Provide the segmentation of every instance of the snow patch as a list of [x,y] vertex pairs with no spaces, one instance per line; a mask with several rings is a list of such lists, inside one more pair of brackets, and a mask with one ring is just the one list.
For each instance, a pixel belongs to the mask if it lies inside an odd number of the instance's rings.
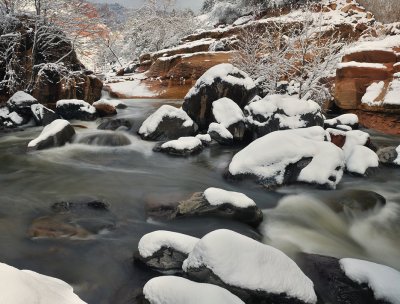
[[192,150],[196,148],[197,147],[202,146],[202,143],[200,139],[195,137],[180,137],[179,139],[175,140],[169,141],[161,145],[161,148],[165,149],[170,148],[177,150]]
[[211,123],[209,126],[208,130],[208,134],[212,133],[210,132],[215,132],[221,136],[222,138],[227,139],[233,139],[233,135],[222,125],[217,123]]
[[236,207],[241,208],[247,208],[252,206],[256,206],[255,202],[251,199],[242,193],[234,192],[216,188],[209,188],[204,191],[204,196],[210,205],[216,206],[224,204],[230,204]]
[[117,94],[122,95],[125,97],[129,98],[138,97],[153,97],[157,95],[154,92],[150,91],[148,87],[144,84],[142,83],[140,79],[134,79],[136,80],[129,81],[125,81],[113,83],[108,83],[107,86],[110,87],[111,91]]
[[378,97],[382,94],[385,85],[384,81],[379,81],[381,82],[376,82],[371,84],[367,89],[366,92],[362,98],[362,103],[370,105],[376,105],[376,101]]
[[221,99],[214,101],[212,105],[212,110],[214,117],[218,123],[227,128],[232,125],[236,123],[244,120],[244,115],[240,107],[232,100],[228,98],[221,98]]

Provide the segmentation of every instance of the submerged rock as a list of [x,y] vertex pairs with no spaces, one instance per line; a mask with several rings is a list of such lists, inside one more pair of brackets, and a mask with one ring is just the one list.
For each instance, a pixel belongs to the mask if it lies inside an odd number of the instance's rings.
[[103,146],[112,147],[127,146],[131,144],[130,140],[126,135],[121,132],[113,132],[111,133],[102,133],[87,135],[82,136],[84,137],[79,138],[77,142],[83,144],[91,145],[96,146]]
[[111,130],[113,131],[121,129],[129,130],[132,128],[133,124],[133,122],[127,119],[108,119],[100,124],[97,129],[102,130]]
[[56,112],[62,117],[67,120],[74,120],[72,119],[87,121],[92,121],[97,119],[96,109],[88,103],[82,100],[72,99],[66,100],[61,100],[56,103]]
[[223,287],[239,297],[247,304],[274,303],[290,304],[311,303],[316,303],[317,299],[313,283],[300,269],[295,262],[279,250],[229,230],[217,230],[206,235],[197,243],[183,264],[183,269],[187,277],[196,281],[214,284]]
[[197,130],[197,126],[185,111],[181,110],[169,105],[163,105],[154,113],[145,120],[137,133],[144,139],[149,140],[171,140],[181,138],[179,137],[192,136]]
[[42,150],[57,147],[64,146],[66,143],[71,142],[75,134],[75,131],[68,121],[60,119],[58,119],[48,124],[50,125],[45,126],[41,134],[35,139],[29,142],[28,147],[28,151]]
[[178,273],[182,272],[182,266],[183,262],[188,256],[199,239],[186,235],[178,233],[166,231],[157,231],[144,235],[139,242],[138,250],[134,255],[134,261],[145,265],[151,269],[165,274]]
[[145,285],[141,294],[137,296],[134,303],[141,304],[245,304],[239,298],[223,288],[210,284],[204,284],[193,282],[184,278],[169,276],[153,278]]
[[201,140],[195,137],[181,137],[179,139],[158,144],[154,147],[153,151],[157,152],[161,152],[176,156],[187,156],[194,155],[200,153],[203,149],[203,145]]
[[230,64],[220,64],[211,68],[202,76],[198,79],[194,87],[190,90],[186,96],[182,107],[199,126],[200,130],[206,130],[208,126],[213,120],[212,107],[212,103],[217,100],[224,97],[230,98],[232,100],[242,109],[256,94],[256,86],[252,79],[244,72],[236,68]]
[[114,215],[109,210],[109,204],[97,200],[96,201],[82,202],[65,202],[55,203],[52,207],[52,214],[45,215],[35,219],[29,229],[28,234],[31,238],[60,238],[83,239],[90,239],[101,233],[114,229],[116,225],[116,220]]
[[263,219],[263,213],[257,206],[254,201],[242,193],[226,191],[222,189],[214,188],[209,188],[203,193],[194,193],[191,198],[174,204],[155,206],[148,210],[148,215],[152,217],[159,218],[175,219],[185,217],[208,216],[213,216],[227,218],[248,224],[253,227],[258,227]]

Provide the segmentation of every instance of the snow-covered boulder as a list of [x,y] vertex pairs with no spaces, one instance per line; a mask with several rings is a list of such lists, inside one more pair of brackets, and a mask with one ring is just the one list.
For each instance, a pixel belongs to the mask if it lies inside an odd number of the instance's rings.
[[400,272],[386,266],[360,260],[352,259],[339,259],[332,257],[304,253],[299,255],[297,260],[300,266],[307,276],[311,278],[315,285],[315,290],[319,296],[321,303],[339,303],[364,304],[389,303],[396,304],[400,303],[399,287],[400,281]]
[[223,125],[216,123],[211,123],[209,126],[208,131],[207,131],[211,138],[219,143],[219,144],[224,145],[231,145],[234,143],[233,136]]
[[45,149],[62,146],[71,141],[75,134],[75,131],[68,121],[60,119],[57,119],[48,125],[44,127],[44,128],[40,135],[35,139],[29,142],[28,147],[28,151],[42,150]]
[[323,117],[320,106],[316,103],[310,100],[302,100],[295,96],[281,95],[270,95],[262,99],[251,103],[244,108],[245,113],[248,125],[254,138],[258,138],[272,132],[280,130],[304,128],[315,126],[323,126]]
[[351,128],[344,131],[346,131],[354,129],[358,129],[359,124],[359,120],[357,115],[355,114],[344,114],[337,117],[330,119],[326,119],[324,122],[324,127],[327,128],[332,128],[343,129],[343,126],[346,126]]
[[73,292],[73,288],[64,281],[27,270],[21,270],[2,263],[0,263],[0,278],[2,283],[0,286],[0,298],[2,303],[13,304],[37,303],[44,304],[86,304]]
[[133,121],[128,119],[107,119],[100,124],[97,129],[102,130],[113,130],[111,131],[120,130],[130,130],[133,126]]
[[188,156],[200,153],[203,149],[203,145],[201,140],[195,137],[180,137],[179,139],[170,141],[163,143],[158,144],[154,147],[153,151],[166,153],[171,155],[180,156]]
[[75,120],[91,121],[97,119],[96,109],[88,103],[82,100],[72,99],[67,99],[65,100],[59,100],[56,104],[56,112],[63,118],[67,120],[72,120],[77,119]]
[[197,130],[197,126],[184,110],[168,105],[163,105],[154,113],[147,118],[143,123],[138,132],[138,133],[143,139],[150,140],[166,140],[175,139],[186,136],[192,136]]
[[390,146],[392,147],[386,147],[378,150],[377,153],[380,163],[391,166],[400,166],[400,146],[396,147],[394,146]]
[[85,135],[78,136],[80,137],[75,141],[78,143],[96,146],[110,147],[114,147],[127,146],[131,144],[131,142],[127,135],[126,135],[122,132],[101,132],[93,134]]
[[15,128],[20,126],[27,122],[27,120],[16,112],[10,112],[8,108],[6,107],[1,107],[0,110],[0,129],[3,128]]
[[253,80],[244,72],[229,64],[219,64],[210,69],[198,79],[195,85],[188,93],[183,104],[183,108],[189,115],[199,126],[200,130],[206,130],[208,126],[212,121],[212,103],[217,100],[224,97],[231,98],[241,109],[256,95],[256,86]]
[[144,286],[142,295],[137,298],[135,303],[142,304],[245,304],[239,298],[225,289],[211,284],[197,283],[183,278],[170,276],[165,276],[163,277],[158,277],[151,280]]
[[212,102],[212,111],[215,121],[227,129],[233,136],[234,141],[241,141],[244,139],[246,128],[245,122],[245,118],[243,112],[239,106],[235,102],[228,98],[224,98]]
[[41,104],[33,104],[31,107],[31,111],[34,119],[37,125],[40,126],[45,126],[57,119],[59,119],[59,117],[53,110],[49,109],[48,108]]
[[135,262],[139,262],[156,271],[163,273],[178,273],[182,271],[182,266],[183,262],[188,256],[199,239],[186,235],[168,231],[154,231],[156,232],[149,233],[143,236],[139,242],[138,247],[138,252],[136,252],[134,256]]
[[208,134],[199,134],[195,136],[197,137],[196,138],[200,139],[204,146],[207,146],[211,144],[212,140],[211,136]]
[[155,218],[162,218],[173,219],[185,217],[213,216],[226,218],[245,223],[253,227],[258,227],[263,219],[263,214],[260,208],[258,208],[254,201],[242,193],[228,191],[216,188],[209,188],[203,192],[194,193],[189,199],[175,203],[175,205],[170,203],[166,206],[162,205],[163,204],[154,206],[148,210],[148,216]]
[[18,91],[8,100],[6,104],[10,111],[11,112],[15,112],[23,116],[31,116],[31,106],[38,103],[37,99],[30,95],[22,91]]
[[312,282],[300,269],[295,262],[279,250],[232,231],[226,230],[216,230],[203,237],[194,247],[187,260],[184,261],[183,268],[188,278],[196,281],[213,283],[227,289],[238,296],[246,303],[316,303],[317,299]]
[[342,177],[345,158],[342,150],[330,142],[325,142],[325,130],[321,127],[313,127],[300,129],[280,131],[273,132],[258,139],[253,142],[234,156],[229,166],[229,175],[238,178],[254,178],[260,183],[266,186],[273,186],[297,182],[300,182],[319,185],[325,188],[334,189],[340,181]]

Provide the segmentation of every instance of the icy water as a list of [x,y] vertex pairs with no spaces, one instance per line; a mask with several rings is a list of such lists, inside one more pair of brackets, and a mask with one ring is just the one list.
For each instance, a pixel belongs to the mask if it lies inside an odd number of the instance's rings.
[[[142,235],[160,229],[180,232],[200,237],[210,231],[221,228],[228,228],[278,247],[291,255],[299,250],[341,257],[357,257],[379,262],[400,269],[400,169],[382,168],[369,178],[345,177],[337,191],[323,191],[304,186],[292,186],[269,192],[252,183],[229,183],[221,176],[237,149],[222,147],[207,148],[198,156],[187,158],[176,158],[152,152],[154,143],[142,141],[135,133],[144,119],[162,103],[168,103],[179,106],[179,102],[146,100],[127,100],[128,109],[119,110],[118,117],[128,117],[134,120],[134,130],[129,136],[132,145],[116,148],[106,148],[81,144],[71,144],[65,147],[30,154],[26,153],[26,144],[40,133],[40,128],[34,128],[19,132],[0,135],[0,261],[22,269],[28,269],[63,279],[73,285],[80,297],[89,303],[129,303],[129,298],[136,289],[142,287],[154,274],[132,264],[132,256]],[[188,197],[194,192],[202,191],[211,186],[242,192],[254,199],[265,212],[265,221],[257,232],[245,225],[231,221],[212,218],[188,219],[169,222],[158,222],[146,218],[145,207],[147,203],[174,201]],[[88,240],[54,239],[30,239],[27,233],[33,220],[48,213],[52,204],[61,201],[71,201],[92,198],[105,201],[111,204],[110,211],[115,217],[116,228]],[[371,201],[370,195],[355,190],[375,191],[387,199],[387,205],[357,212],[350,208],[333,211],[328,204],[346,200]],[[400,144],[400,138],[385,136],[373,133],[373,140],[380,145]],[[77,128],[79,139],[101,131],[95,131],[99,122],[85,123],[88,129]]]

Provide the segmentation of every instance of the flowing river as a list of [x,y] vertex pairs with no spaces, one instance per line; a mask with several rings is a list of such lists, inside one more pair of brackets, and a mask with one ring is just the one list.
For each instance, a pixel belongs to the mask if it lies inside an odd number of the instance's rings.
[[[336,191],[324,191],[305,186],[293,186],[280,188],[276,191],[268,191],[250,182],[231,183],[223,179],[223,173],[238,148],[215,146],[206,149],[199,155],[188,158],[178,158],[152,152],[154,143],[141,140],[135,133],[144,119],[159,106],[166,103],[179,106],[179,102],[146,100],[126,100],[127,109],[119,110],[118,118],[128,117],[134,121],[134,127],[129,136],[131,144],[123,147],[102,147],[94,145],[82,144],[88,136],[110,132],[95,130],[99,122],[83,123],[88,128],[76,128],[78,135],[75,143],[59,148],[27,154],[26,149],[28,142],[40,134],[41,128],[28,128],[22,131],[0,135],[0,261],[22,269],[28,269],[62,279],[73,285],[78,295],[89,303],[129,303],[129,299],[136,289],[141,288],[154,274],[133,264],[132,256],[141,237],[145,233],[157,230],[171,230],[199,237],[213,230],[221,228],[231,229],[277,247],[292,255],[299,250],[339,257],[355,257],[382,263],[400,270],[400,169],[382,167],[369,177],[361,178],[346,175]],[[211,186],[244,193],[253,199],[265,212],[265,219],[258,232],[241,223],[213,218],[195,218],[166,222],[159,222],[146,218],[145,205],[157,202],[175,201],[190,197],[192,193],[202,191]],[[35,219],[51,213],[50,208],[55,202],[87,200],[92,199],[108,202],[115,227],[90,238],[80,239],[30,238],[28,232]],[[388,136],[371,132],[373,142],[379,146],[400,144],[400,137]],[[382,198],[368,191],[376,192],[386,198],[386,205],[375,204]]]

